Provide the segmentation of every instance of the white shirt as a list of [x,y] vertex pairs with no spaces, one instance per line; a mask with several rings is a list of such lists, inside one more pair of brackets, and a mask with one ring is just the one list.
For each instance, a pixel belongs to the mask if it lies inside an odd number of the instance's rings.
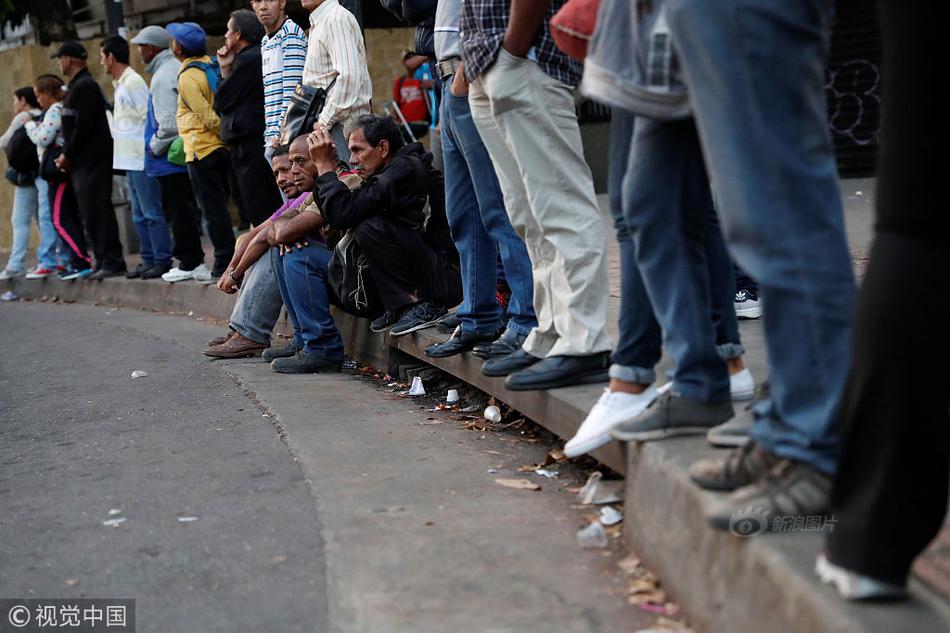
[[149,97],[149,89],[143,78],[130,67],[127,67],[118,80],[114,80],[115,98],[113,117],[114,156],[113,168],[125,170],[140,171],[144,170],[145,149],[145,131]]
[[355,16],[339,4],[338,0],[326,0],[309,15],[311,26],[308,37],[308,47],[302,80],[304,85],[326,89],[336,78],[336,82],[328,94],[325,106],[319,117],[319,122],[329,128],[338,123],[347,126],[360,115],[369,113],[372,87],[367,64],[364,40]]

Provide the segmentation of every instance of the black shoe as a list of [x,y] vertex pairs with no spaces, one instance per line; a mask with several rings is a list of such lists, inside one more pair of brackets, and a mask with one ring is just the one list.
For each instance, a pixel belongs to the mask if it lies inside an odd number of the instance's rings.
[[270,347],[262,352],[262,359],[267,362],[271,362],[279,358],[284,358],[293,356],[300,350],[292,339],[288,344],[280,347]]
[[287,374],[326,373],[333,373],[340,372],[343,364],[343,360],[331,360],[322,358],[306,353],[301,350],[294,355],[289,357],[275,359],[271,364],[272,368],[275,372]]
[[510,374],[524,369],[533,365],[541,360],[541,359],[530,354],[522,349],[518,350],[507,355],[490,359],[485,362],[482,367],[483,376],[496,377],[506,376]]
[[125,276],[128,279],[134,279],[141,278],[143,273],[148,267],[144,263],[140,263],[136,268],[127,272]]
[[170,270],[170,264],[155,263],[151,266],[143,270],[140,275],[142,280],[161,278],[161,276]]
[[387,331],[395,325],[399,318],[399,313],[387,312],[371,322],[370,328],[373,333],[383,333]]
[[97,281],[101,281],[107,278],[126,275],[126,268],[119,269],[103,267],[97,271],[88,276],[88,279]]
[[475,356],[485,359],[508,355],[520,349],[528,335],[517,333],[507,328],[500,337],[491,342],[477,345],[472,350]]
[[457,313],[448,313],[437,321],[436,326],[438,332],[445,334],[452,334],[460,324],[460,320]]
[[479,343],[496,340],[500,332],[494,332],[486,334],[480,334],[463,332],[460,325],[449,339],[443,342],[430,345],[425,349],[425,353],[428,357],[439,358],[447,357],[462,353],[470,350]]
[[428,302],[421,302],[406,310],[390,331],[390,336],[395,337],[411,333],[434,325],[448,311],[444,307]]
[[609,381],[610,352],[605,352],[584,356],[570,356],[562,355],[550,356],[527,368],[509,375],[505,382],[506,389],[517,391],[536,390]]

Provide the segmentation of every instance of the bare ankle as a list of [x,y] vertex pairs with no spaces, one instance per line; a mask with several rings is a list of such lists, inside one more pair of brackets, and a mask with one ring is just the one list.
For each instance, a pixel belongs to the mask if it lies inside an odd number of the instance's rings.
[[623,381],[612,377],[609,384],[609,390],[612,392],[616,392],[627,393],[636,395],[642,393],[647,389],[649,385],[645,385],[640,383]]

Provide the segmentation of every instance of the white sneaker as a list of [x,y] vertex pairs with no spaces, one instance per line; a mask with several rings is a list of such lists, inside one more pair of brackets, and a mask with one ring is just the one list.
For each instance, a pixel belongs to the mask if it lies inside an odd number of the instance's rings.
[[658,397],[657,389],[651,386],[641,394],[632,394],[621,392],[612,392],[606,389],[576,432],[575,436],[565,444],[564,453],[569,458],[580,456],[604,445],[611,441],[610,430],[622,423],[637,417]]
[[866,576],[861,575],[834,564],[829,561],[824,553],[819,553],[816,561],[815,572],[821,581],[834,587],[839,595],[845,600],[858,600],[893,599],[905,597],[908,593],[905,587],[888,583]]
[[734,401],[750,400],[754,397],[755,385],[754,380],[748,368],[746,368],[737,373],[730,375],[730,386],[731,396]]
[[204,264],[201,264],[193,270],[193,278],[196,282],[207,285],[214,281],[211,272]]
[[178,267],[174,267],[170,270],[162,275],[162,280],[171,283],[186,281],[195,278],[195,275],[203,271],[207,272],[207,268],[203,264],[199,264],[194,270],[183,270]]
[[2,270],[4,271],[0,271],[0,280],[7,280],[16,278],[24,276],[25,273],[22,271],[14,271],[7,269]]

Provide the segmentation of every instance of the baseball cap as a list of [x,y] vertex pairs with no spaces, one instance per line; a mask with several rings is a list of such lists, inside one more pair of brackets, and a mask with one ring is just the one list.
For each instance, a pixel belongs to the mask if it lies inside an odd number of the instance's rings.
[[87,53],[85,49],[78,41],[72,40],[63,43],[57,51],[49,57],[53,59],[63,56],[73,57],[79,59],[87,59]]
[[157,25],[150,25],[143,28],[131,41],[132,44],[141,45],[150,45],[162,48],[168,48],[171,36],[165,28]]
[[204,48],[206,45],[206,35],[201,26],[193,22],[184,22],[182,23],[171,23],[166,26],[166,30],[183,48],[191,50]]

